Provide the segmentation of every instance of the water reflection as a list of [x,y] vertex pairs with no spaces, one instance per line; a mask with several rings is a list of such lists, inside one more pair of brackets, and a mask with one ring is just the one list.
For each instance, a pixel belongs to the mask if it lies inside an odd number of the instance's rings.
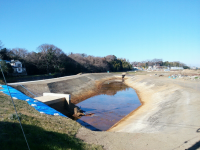
[[124,84],[120,82],[118,82],[108,83],[110,82],[103,84],[98,94],[99,95],[103,94],[104,95],[113,95],[113,96],[119,91],[125,91],[129,89],[129,87]]
[[132,111],[140,106],[141,104],[139,100],[135,91],[131,88],[122,83],[118,82],[119,83],[110,83],[108,82],[103,85],[99,91],[98,95],[92,97],[81,102],[76,105],[80,107],[81,107],[82,110],[86,111],[86,113],[94,113],[94,115],[92,116],[84,116],[77,120],[79,122],[83,125],[85,125],[84,124],[80,122],[85,122],[89,124],[97,129],[102,130],[107,130],[116,123],[131,112]]

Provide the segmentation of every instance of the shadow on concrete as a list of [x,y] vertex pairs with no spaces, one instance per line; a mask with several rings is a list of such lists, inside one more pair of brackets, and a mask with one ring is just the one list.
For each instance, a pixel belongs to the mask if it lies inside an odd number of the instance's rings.
[[93,131],[103,131],[89,124],[88,123],[83,121],[79,119],[75,120],[83,126]]
[[200,128],[198,129],[197,130],[196,132],[200,132]]
[[200,148],[200,141],[199,141],[194,144],[194,145],[187,149],[185,150],[195,150],[199,148]]
[[74,104],[72,102],[69,107],[69,105],[68,105],[66,101],[62,101],[52,104],[49,105],[49,106],[60,112],[66,116],[76,121],[87,128],[94,131],[102,131],[89,124],[81,120],[80,121],[81,116],[74,116],[75,112],[74,111],[75,106],[77,108],[78,112],[82,112],[82,110],[87,111],[91,111],[96,109],[85,108],[81,108],[81,109]]
[[[47,131],[39,127],[32,125],[30,125],[22,124],[25,133],[31,150],[43,150],[64,149],[84,149],[84,143],[80,140],[74,137],[67,134],[63,134],[55,132]],[[14,150],[12,149],[19,150],[27,150],[28,148],[26,144],[25,140],[20,127],[18,123],[4,122],[0,122],[0,144],[1,150]]]
[[56,103],[51,104],[47,105],[54,109],[60,112],[66,116],[70,117],[71,119],[71,117],[74,113],[74,108],[77,106],[72,103],[69,105],[68,104],[66,101],[67,100],[62,100],[64,101],[60,101]]

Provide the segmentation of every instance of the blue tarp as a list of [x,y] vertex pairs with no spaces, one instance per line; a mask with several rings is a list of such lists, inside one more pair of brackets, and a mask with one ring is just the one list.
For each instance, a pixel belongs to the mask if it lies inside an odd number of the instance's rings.
[[178,77],[170,76],[168,78],[176,79]]
[[[56,110],[41,102],[32,98],[27,96],[19,91],[9,86],[7,87],[9,88],[12,98],[15,99],[26,101],[27,101],[27,103],[33,107],[38,111],[41,113],[47,114],[50,115],[55,115],[62,116],[66,117],[66,116]],[[6,85],[0,85],[3,89],[0,89],[0,91],[10,96]]]

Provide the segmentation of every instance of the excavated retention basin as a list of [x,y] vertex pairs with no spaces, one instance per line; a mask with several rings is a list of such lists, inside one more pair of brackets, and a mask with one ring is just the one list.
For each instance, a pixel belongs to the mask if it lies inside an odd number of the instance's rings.
[[[75,104],[85,111],[86,114],[91,113],[95,114],[90,116],[85,116],[79,117],[76,121],[84,126],[93,130],[102,130],[104,131],[109,129],[127,115],[133,111],[141,105],[140,101],[135,91],[131,88],[120,82],[121,77],[114,74],[102,73],[96,73],[94,74],[90,74],[78,75],[47,80],[12,84],[12,86],[22,92],[31,97],[33,97],[30,92],[38,96],[42,96],[43,93],[62,93],[71,94],[71,103],[69,107],[64,101],[59,103],[52,104],[51,107],[57,110],[63,114],[69,117],[73,114]],[[23,85],[26,88],[22,88]],[[25,90],[28,89],[29,91]]]
[[[81,110],[85,111],[87,113],[94,113],[94,115],[90,116],[83,116],[76,121],[80,123],[80,124],[93,130],[100,130],[105,131],[112,127],[115,124],[124,117],[137,108],[141,105],[140,101],[134,89],[131,88],[121,82],[113,82],[109,83],[109,81],[108,81],[103,84],[98,93],[98,94],[81,102],[77,104],[76,105],[81,108]],[[91,126],[93,127],[95,128],[91,128]]]

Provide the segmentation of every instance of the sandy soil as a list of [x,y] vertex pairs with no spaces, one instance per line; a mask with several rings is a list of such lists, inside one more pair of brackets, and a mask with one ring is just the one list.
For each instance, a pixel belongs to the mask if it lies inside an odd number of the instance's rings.
[[153,149],[158,150],[162,149],[165,150],[171,149],[176,150],[181,149],[195,149],[200,148],[200,118],[199,120],[200,112],[200,81],[187,81],[179,79],[168,79],[167,76],[161,77],[156,76],[152,76],[148,75],[129,76],[125,81],[125,83],[136,90],[138,95],[140,99],[143,104],[140,108],[128,115],[119,122],[108,131],[104,132],[97,132],[91,131],[83,127],[79,130],[76,136],[81,139],[89,143],[99,144],[104,146],[105,149],[112,150],[129,150],[135,149],[146,150]]

